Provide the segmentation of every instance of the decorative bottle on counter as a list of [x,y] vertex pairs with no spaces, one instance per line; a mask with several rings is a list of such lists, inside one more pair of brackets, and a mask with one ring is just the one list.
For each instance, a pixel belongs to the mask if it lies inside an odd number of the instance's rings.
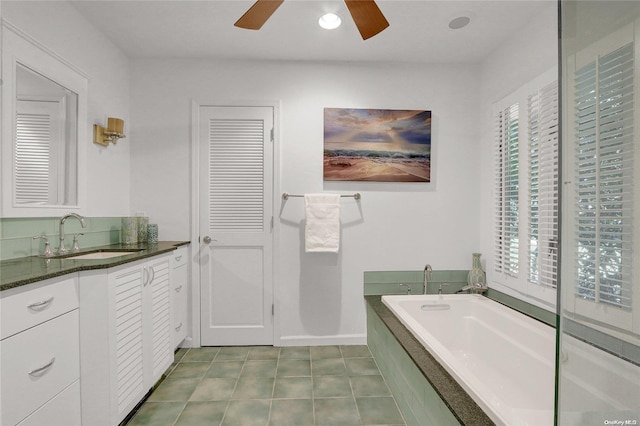
[[138,242],[141,243],[146,243],[148,239],[148,217],[144,216],[139,216],[138,219]]
[[138,240],[138,221],[136,217],[123,217],[121,220],[121,243],[128,245],[137,244]]
[[472,268],[469,272],[467,281],[469,285],[479,284],[486,285],[486,275],[485,271],[481,268],[481,253],[472,253]]
[[147,235],[148,243],[153,244],[158,243],[158,225],[156,224],[148,224],[148,230]]

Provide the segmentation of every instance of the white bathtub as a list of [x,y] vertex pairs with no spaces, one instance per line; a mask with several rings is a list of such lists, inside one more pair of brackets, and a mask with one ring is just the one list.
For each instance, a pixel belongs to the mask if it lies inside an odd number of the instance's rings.
[[496,424],[513,426],[520,425],[532,425],[536,426],[553,425],[554,409],[555,329],[480,295],[403,295],[381,297],[384,303],[456,380]]

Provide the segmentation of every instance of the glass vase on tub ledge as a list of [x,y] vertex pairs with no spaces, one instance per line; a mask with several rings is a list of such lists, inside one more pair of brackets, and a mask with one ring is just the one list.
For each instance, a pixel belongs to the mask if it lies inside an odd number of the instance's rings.
[[486,285],[486,275],[485,271],[481,268],[481,253],[472,253],[472,268],[469,272],[467,281],[468,285],[480,284],[484,286]]

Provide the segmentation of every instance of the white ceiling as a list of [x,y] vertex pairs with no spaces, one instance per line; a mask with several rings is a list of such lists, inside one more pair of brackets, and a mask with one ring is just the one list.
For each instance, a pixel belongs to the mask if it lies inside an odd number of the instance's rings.
[[[98,28],[130,57],[181,58],[221,58],[238,59],[376,61],[449,63],[478,63],[516,30],[524,26],[544,5],[545,0],[460,1],[454,0],[376,0],[390,24],[386,30],[366,41],[362,40],[342,0],[286,0],[258,32],[234,27],[234,22],[253,4],[253,0],[84,0],[72,2],[79,12]],[[323,30],[316,24],[320,15],[330,11],[340,15],[344,23],[336,30]],[[469,16],[472,22],[462,30],[450,30],[448,23],[458,16]]]

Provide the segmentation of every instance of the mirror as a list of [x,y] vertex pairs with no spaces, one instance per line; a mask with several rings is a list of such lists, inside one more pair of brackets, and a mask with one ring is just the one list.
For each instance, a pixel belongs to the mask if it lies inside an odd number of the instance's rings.
[[14,180],[14,203],[19,206],[29,205],[36,206],[56,205],[73,206],[77,205],[77,108],[78,94],[18,63],[16,70],[16,118]]
[[3,22],[3,56],[2,73],[3,81],[2,104],[3,115],[2,172],[2,217],[13,217],[54,216],[71,211],[82,212],[83,204],[83,166],[85,137],[87,79],[82,73],[34,40]]

